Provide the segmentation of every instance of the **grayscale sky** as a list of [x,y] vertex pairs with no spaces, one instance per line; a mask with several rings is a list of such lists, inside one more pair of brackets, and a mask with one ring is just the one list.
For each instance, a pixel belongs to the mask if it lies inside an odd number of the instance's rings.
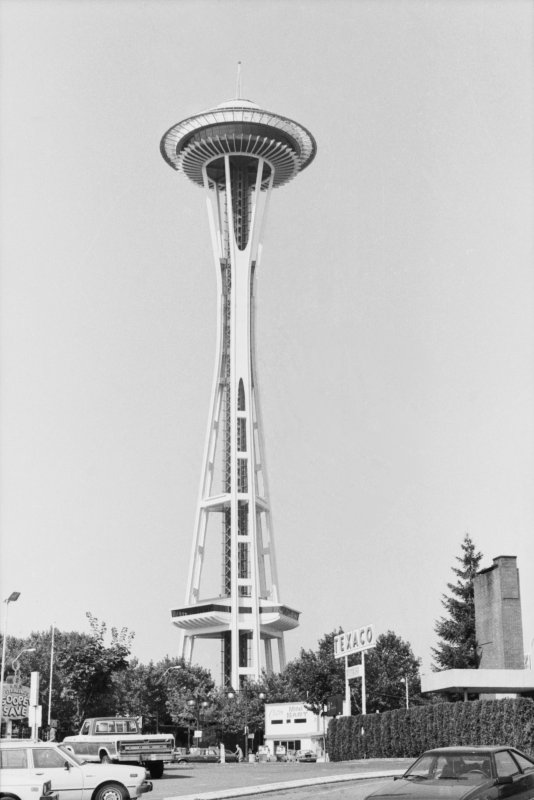
[[203,193],[163,162],[158,145],[166,129],[183,118],[234,97],[237,60],[243,61],[242,96],[307,126],[318,141],[316,162],[271,198],[258,285],[258,365],[282,601],[302,612],[300,628],[285,637],[290,659],[335,628],[374,624],[377,634],[391,629],[408,641],[428,670],[443,593],[467,531],[484,555],[483,567],[500,555],[517,555],[522,587],[525,651],[534,639],[534,463],[533,2],[522,0],[0,0],[1,510],[1,593],[22,592],[9,614],[9,633],[20,636],[55,625],[64,630],[89,630],[85,612],[136,633],[132,652],[145,662],[177,654],[178,634],[170,623],[170,607],[183,604],[213,370],[215,338],[215,279]]

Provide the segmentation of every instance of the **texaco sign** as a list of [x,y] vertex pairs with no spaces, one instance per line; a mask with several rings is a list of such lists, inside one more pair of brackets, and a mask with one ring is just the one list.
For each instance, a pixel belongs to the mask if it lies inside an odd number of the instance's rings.
[[368,625],[349,632],[340,634],[334,637],[334,657],[339,658],[370,649],[376,645],[374,630],[373,625]]

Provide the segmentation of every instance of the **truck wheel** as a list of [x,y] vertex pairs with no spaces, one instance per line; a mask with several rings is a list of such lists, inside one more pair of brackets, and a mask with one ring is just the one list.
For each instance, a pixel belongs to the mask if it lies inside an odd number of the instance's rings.
[[146,765],[150,773],[151,778],[158,779],[162,777],[164,770],[164,761],[158,761],[156,762],[151,762]]
[[103,764],[111,764],[112,762],[111,758],[110,757],[107,752],[102,752],[100,755],[100,762]]
[[129,795],[126,789],[120,784],[110,782],[100,786],[93,796],[93,800],[128,800]]

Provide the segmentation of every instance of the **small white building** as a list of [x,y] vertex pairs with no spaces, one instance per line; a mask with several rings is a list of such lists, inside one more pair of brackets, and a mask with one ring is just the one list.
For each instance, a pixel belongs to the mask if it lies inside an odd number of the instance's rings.
[[304,703],[266,703],[265,708],[265,732],[264,743],[269,749],[270,755],[281,755],[290,754],[300,750],[312,750],[319,758],[324,756],[326,732],[330,718],[318,715],[307,708]]

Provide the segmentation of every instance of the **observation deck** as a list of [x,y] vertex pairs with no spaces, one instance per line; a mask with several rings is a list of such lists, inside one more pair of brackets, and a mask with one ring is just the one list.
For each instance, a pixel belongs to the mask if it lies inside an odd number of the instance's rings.
[[[183,630],[205,637],[218,637],[223,632],[230,629],[231,611],[231,598],[220,597],[215,599],[201,601],[197,604],[173,609],[171,615],[173,625]],[[260,600],[260,628],[262,638],[275,638],[285,631],[298,627],[300,612],[294,610],[285,605],[267,600]],[[244,623],[253,610],[250,602],[247,606],[247,598],[241,598],[239,605],[239,618]]]
[[[161,142],[161,154],[168,164],[198,185],[203,187],[203,165],[207,166],[208,177],[216,183],[224,182],[224,168],[220,160],[224,155],[239,156],[255,161],[262,157],[274,171],[273,187],[282,186],[312,162],[316,153],[316,143],[314,137],[301,125],[287,118],[262,109],[253,102],[242,99],[235,99],[221,104],[214,108],[188,118],[171,127],[164,135]],[[266,170],[262,178],[262,188],[266,188],[269,181],[270,171]]]

